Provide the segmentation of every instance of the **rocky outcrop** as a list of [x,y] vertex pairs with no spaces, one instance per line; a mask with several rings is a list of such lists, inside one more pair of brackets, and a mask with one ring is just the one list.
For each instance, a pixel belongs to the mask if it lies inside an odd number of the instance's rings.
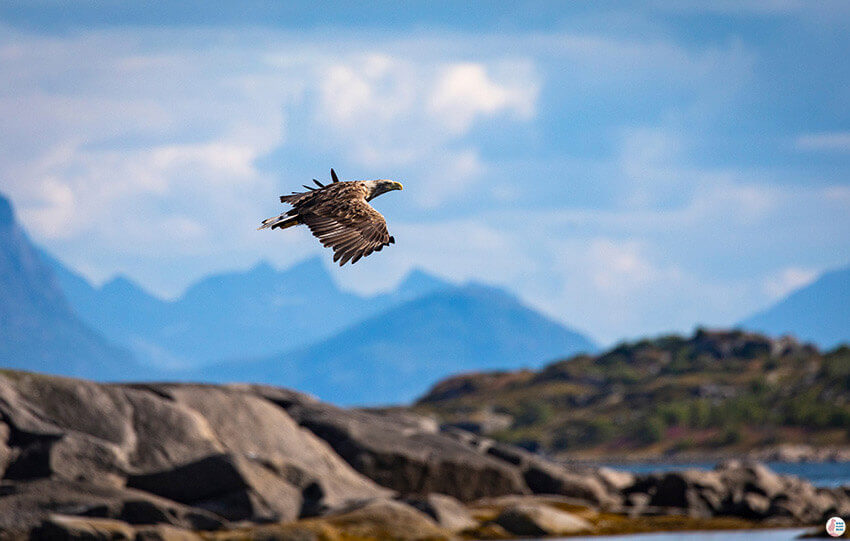
[[439,427],[432,419],[402,411],[343,410],[287,389],[247,385],[212,386],[187,384],[102,385],[86,381],[7,371],[0,374],[0,538],[28,535],[34,539],[196,539],[198,531],[215,531],[215,539],[274,538],[336,539],[351,538],[445,539],[459,535],[486,537],[561,535],[599,529],[614,514],[648,518],[666,514],[702,520],[732,516],[756,524],[809,525],[831,515],[850,515],[850,488],[816,488],[801,479],[779,475],[756,463],[727,462],[713,471],[689,471],[636,475],[605,469],[568,467],[551,462],[545,457],[455,428]]
[[380,484],[404,495],[420,495],[434,492],[450,495],[462,501],[468,501],[487,496],[524,493],[529,491],[519,471],[511,465],[446,435],[436,432],[436,427],[416,421],[409,416],[402,420],[378,413],[344,410],[325,404],[310,402],[284,404],[286,410],[297,422],[330,444],[333,449],[359,472]]
[[703,471],[691,470],[638,476],[632,485],[624,489],[625,504],[633,515],[652,513],[684,513],[697,517],[732,516],[755,520],[769,520],[773,523],[792,525],[814,523],[840,511],[850,510],[850,499],[846,489],[817,488],[808,482],[793,476],[780,476],[761,464],[730,461],[720,464],[714,471]]
[[[90,508],[101,508],[99,516],[113,518],[148,517],[141,521],[214,529],[228,520],[276,521],[291,520],[352,498],[377,498],[391,493],[355,471],[316,435],[298,425],[280,406],[245,389],[190,385],[101,385],[86,381],[14,372],[0,376],[0,434],[7,435],[0,444],[4,481],[11,484],[0,500],[0,510],[5,505],[18,511],[0,514],[0,521],[13,515],[21,528],[43,519],[47,505],[40,495],[60,494],[69,508],[91,516]],[[207,522],[184,519],[186,508],[199,517],[208,517]]]

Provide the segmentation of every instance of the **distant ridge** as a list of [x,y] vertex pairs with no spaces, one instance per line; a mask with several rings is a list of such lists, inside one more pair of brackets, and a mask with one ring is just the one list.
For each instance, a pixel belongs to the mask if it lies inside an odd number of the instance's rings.
[[769,308],[742,321],[739,325],[744,328],[775,335],[790,334],[802,340],[813,342],[824,348],[832,348],[842,344],[850,344],[850,267],[825,273],[814,282],[795,291]]
[[17,223],[11,203],[0,194],[0,292],[0,366],[63,375],[88,377],[98,379],[113,379],[140,375],[141,370],[133,361],[129,353],[110,344],[78,318],[66,300],[50,267],[45,265],[40,254]]
[[319,257],[312,257],[283,270],[278,270],[264,261],[247,270],[222,273],[209,276],[191,285],[181,297],[173,301],[162,301],[125,277],[118,277],[98,288],[48,254],[44,258],[53,268],[72,305],[81,318],[110,339],[131,349],[141,358],[149,359],[161,368],[184,369],[236,358],[256,358],[302,347],[329,337],[347,327],[391,307],[439,289],[450,287],[448,283],[419,270],[412,271],[394,291],[370,297],[364,297],[339,289]]
[[293,386],[339,404],[371,405],[408,402],[425,391],[433,381],[458,372],[504,368],[536,367],[555,358],[582,352],[593,352],[598,348],[587,338],[521,304],[518,299],[500,289],[472,284],[466,286],[445,288],[398,306],[351,327],[331,338],[304,349],[251,362],[228,363],[208,368],[195,376],[210,381],[259,381]]

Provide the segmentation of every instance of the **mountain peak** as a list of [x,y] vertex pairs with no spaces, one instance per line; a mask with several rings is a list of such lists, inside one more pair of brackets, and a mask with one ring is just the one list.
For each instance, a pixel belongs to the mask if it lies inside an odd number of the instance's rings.
[[419,268],[414,268],[404,277],[397,288],[397,291],[412,295],[422,295],[453,286],[448,282],[431,274]]
[[6,227],[15,224],[15,217],[13,208],[11,202],[2,194],[0,194],[0,226]]
[[144,291],[141,286],[125,275],[117,275],[102,286],[102,291],[114,294],[119,293],[123,294],[130,293],[142,293],[146,295],[148,293]]
[[741,327],[775,335],[791,334],[802,340],[816,343],[823,348],[828,349],[850,341],[850,267],[824,273],[815,281],[796,290],[766,309],[751,316],[740,323]]

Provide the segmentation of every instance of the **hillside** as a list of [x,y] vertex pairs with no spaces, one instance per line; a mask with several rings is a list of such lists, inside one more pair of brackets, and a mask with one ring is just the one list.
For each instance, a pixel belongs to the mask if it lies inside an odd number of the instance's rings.
[[827,272],[814,282],[795,291],[771,307],[746,319],[740,323],[740,327],[773,335],[790,334],[804,340],[813,342],[824,348],[833,348],[840,344],[850,344],[850,268]]
[[790,339],[775,340],[739,331],[715,332],[699,330],[690,338],[671,336],[622,345],[596,356],[581,356],[553,363],[539,370],[481,373],[454,376],[438,383],[413,406],[415,412],[436,414],[441,421],[549,453],[574,457],[656,457],[669,454],[733,454],[768,448],[778,443],[805,443],[817,446],[847,447],[850,442],[850,349],[844,347],[825,353]]
[[293,386],[339,404],[380,404],[408,402],[438,378],[462,371],[533,366],[565,354],[594,351],[596,346],[584,337],[524,306],[514,297],[500,289],[471,285],[446,289],[412,300],[351,327],[331,338],[305,349],[248,363],[237,363],[210,367],[197,375],[207,381],[254,381]]
[[68,375],[96,376],[107,379],[140,373],[128,353],[111,345],[79,319],[66,301],[50,268],[43,263],[39,253],[16,221],[10,202],[0,194],[0,303],[0,366]]

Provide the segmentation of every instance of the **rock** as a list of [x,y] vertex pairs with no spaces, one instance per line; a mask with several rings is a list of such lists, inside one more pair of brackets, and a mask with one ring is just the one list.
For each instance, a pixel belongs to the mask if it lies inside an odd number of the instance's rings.
[[88,479],[91,483],[120,486],[122,473],[127,469],[126,451],[132,446],[133,434],[127,419],[131,408],[120,392],[88,381],[15,372],[0,376],[0,412],[9,429],[8,440],[14,442],[12,456],[8,463],[4,478],[17,480],[36,479],[51,476],[68,480]]
[[433,518],[440,526],[453,533],[458,533],[476,527],[478,524],[467,509],[457,500],[450,496],[439,494],[430,494],[423,497],[405,499],[403,502]]
[[[128,485],[186,504],[228,515],[229,519],[294,520],[307,510],[330,505],[351,497],[377,497],[390,493],[353,470],[326,443],[298,425],[278,404],[256,394],[256,389],[174,384],[106,385],[80,380],[22,373],[0,375],[0,414],[8,431],[4,440],[13,442],[3,448],[6,480],[26,481],[49,478],[119,488]],[[277,401],[285,400],[286,391],[262,390]],[[291,401],[308,402],[294,392]],[[173,480],[182,479],[178,490]]]
[[[279,405],[259,396],[235,389],[195,385],[158,385],[151,387],[199,413],[208,423],[218,444],[234,457],[242,478],[275,520],[291,520],[298,517],[302,508],[311,508],[319,505],[332,506],[349,498],[374,498],[388,495],[389,491],[379,487],[356,472],[323,441],[297,424]],[[289,398],[300,400],[297,394]]]
[[77,541],[81,540],[92,541],[132,541],[135,536],[135,530],[128,524],[117,520],[97,518],[86,518],[58,515],[52,515],[32,531],[29,540],[34,541]]
[[611,490],[618,491],[622,491],[634,484],[635,480],[635,475],[629,472],[616,470],[606,467],[601,467],[596,470],[596,476]]
[[619,502],[614,498],[600,481],[592,475],[586,475],[570,472],[556,465],[543,462],[542,460],[536,460],[528,466],[524,473],[524,477],[529,488],[536,494],[556,494],[575,498],[602,507],[610,507]]
[[440,424],[432,417],[426,416],[395,408],[382,410],[366,409],[358,410],[368,414],[379,416],[398,426],[402,435],[422,433],[430,433],[435,434],[440,431]]
[[585,520],[570,513],[554,509],[544,505],[519,505],[510,507],[500,513],[494,522],[516,536],[542,536],[569,535],[588,532],[592,531],[592,525]]
[[138,529],[134,541],[202,541],[202,538],[197,534],[191,531],[166,525],[158,525]]
[[771,502],[769,499],[762,495],[751,492],[745,494],[742,499],[742,504],[738,514],[745,518],[752,518],[759,519],[767,517]]
[[4,481],[0,486],[0,531],[26,531],[43,522],[51,512],[63,515],[118,519],[136,524],[163,522],[179,527],[197,530],[207,530],[220,529],[225,522],[218,516],[200,509],[193,508],[146,493],[126,488],[122,489],[60,480],[43,479],[20,483]]
[[[266,474],[263,467],[246,460],[228,455],[213,455],[197,461],[171,470],[144,475],[130,476],[127,481],[128,486],[156,494],[175,501],[216,512],[229,520],[259,519],[264,520],[293,520],[299,516],[302,503],[300,491],[274,474]],[[268,497],[275,495],[274,506],[268,505],[264,499],[257,496],[257,487],[262,487],[259,492]],[[272,479],[263,479],[265,474]]]
[[413,430],[410,423],[400,423],[391,417],[360,411],[348,411],[324,404],[297,404],[286,409],[298,422],[324,440],[341,456],[358,471],[379,484],[397,491],[403,495],[420,495],[434,492],[450,495],[462,501],[470,501],[481,497],[507,494],[526,493],[528,489],[518,471],[501,461],[486,455],[446,435]]
[[720,474],[716,472],[695,470],[686,470],[636,476],[633,484],[623,491],[631,514],[685,513],[693,517],[707,518],[720,513],[727,499],[727,489]]
[[628,495],[625,499],[624,505],[628,508],[628,514],[631,516],[637,516],[645,513],[649,505],[651,498],[649,494],[636,492]]
[[597,506],[606,507],[613,507],[619,503],[618,491],[609,491],[596,474],[591,472],[583,473],[568,470],[562,466],[546,460],[540,456],[518,448],[499,443],[494,443],[486,448],[487,453],[517,467],[522,472],[525,483],[534,494],[556,494],[578,499]]
[[329,525],[341,531],[345,537],[400,540],[449,539],[453,537],[451,532],[440,527],[427,515],[402,502],[384,499],[370,501],[351,509],[317,518],[312,521]]
[[756,463],[744,463],[737,461],[727,461],[718,465],[714,470],[721,476],[723,485],[731,488],[760,494],[768,498],[772,498],[785,490],[786,486],[782,477],[778,475],[762,464]]

